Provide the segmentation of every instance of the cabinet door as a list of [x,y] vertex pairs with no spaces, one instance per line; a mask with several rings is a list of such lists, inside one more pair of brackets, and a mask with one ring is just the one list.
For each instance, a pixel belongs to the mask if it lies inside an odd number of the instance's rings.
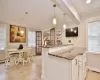
[[83,58],[83,80],[86,78],[86,71],[87,73],[86,64],[86,53],[84,53]]
[[83,55],[79,55],[78,58],[78,66],[79,76],[79,80],[83,80]]
[[78,70],[78,57],[77,57],[73,59],[72,62],[72,80],[78,80],[79,77],[77,76],[79,75]]

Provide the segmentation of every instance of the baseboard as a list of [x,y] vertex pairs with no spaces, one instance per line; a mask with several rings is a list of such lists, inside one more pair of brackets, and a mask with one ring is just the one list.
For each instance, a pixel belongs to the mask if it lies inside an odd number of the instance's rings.
[[99,72],[100,74],[100,69],[94,68],[87,66],[88,70],[93,70],[91,71]]

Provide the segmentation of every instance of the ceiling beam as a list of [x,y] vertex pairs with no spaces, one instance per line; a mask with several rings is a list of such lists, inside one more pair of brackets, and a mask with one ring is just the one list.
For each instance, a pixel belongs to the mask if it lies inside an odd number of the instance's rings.
[[[50,0],[55,4],[65,13],[67,14],[65,15],[68,15],[75,24],[79,24],[80,22],[80,17],[78,13],[71,3],[67,0]],[[70,1],[71,1],[72,0],[70,0]]]

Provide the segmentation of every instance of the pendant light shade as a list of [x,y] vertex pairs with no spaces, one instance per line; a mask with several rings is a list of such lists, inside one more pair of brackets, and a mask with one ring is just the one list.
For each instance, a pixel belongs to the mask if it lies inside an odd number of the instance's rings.
[[67,28],[66,24],[63,24],[63,28],[66,29]]
[[56,25],[57,23],[56,17],[55,14],[55,10],[56,4],[53,5],[54,9],[54,13],[53,24]]
[[56,25],[57,23],[56,18],[53,18],[53,24]]
[[65,23],[65,15],[67,14],[63,14],[64,16],[64,21],[63,28],[66,29],[67,27]]

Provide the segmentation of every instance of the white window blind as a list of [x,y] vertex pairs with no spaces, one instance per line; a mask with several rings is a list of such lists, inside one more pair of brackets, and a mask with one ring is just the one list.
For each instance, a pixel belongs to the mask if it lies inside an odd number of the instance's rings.
[[0,50],[4,50],[6,43],[6,30],[5,26],[4,26],[0,24]]
[[31,47],[35,47],[35,32],[34,31],[30,31],[29,29],[28,34],[28,46]]
[[91,52],[100,52],[100,21],[96,21],[98,22],[93,22],[88,24],[88,51]]

